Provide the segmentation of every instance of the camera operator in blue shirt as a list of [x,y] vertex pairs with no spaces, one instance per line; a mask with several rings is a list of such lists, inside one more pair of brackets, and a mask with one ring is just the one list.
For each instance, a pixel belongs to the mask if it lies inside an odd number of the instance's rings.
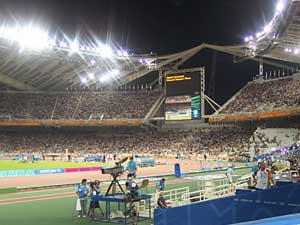
[[130,158],[130,161],[128,162],[126,170],[128,171],[127,178],[128,179],[130,177],[134,178],[135,180],[136,176],[137,168],[137,164],[134,160],[134,158],[132,155]]
[[96,182],[91,182],[90,185],[89,193],[90,201],[91,219],[96,219],[95,214],[95,209],[98,208],[100,209],[99,201],[99,197],[101,193],[100,182],[99,180],[94,181]]
[[132,225],[137,225],[137,220],[139,207],[139,203],[141,199],[142,195],[141,189],[139,187],[136,183],[132,183],[131,186],[130,192],[127,193],[124,197],[125,200],[129,202],[130,202],[129,211],[130,212],[126,212],[127,214],[129,213],[131,217],[132,223]]

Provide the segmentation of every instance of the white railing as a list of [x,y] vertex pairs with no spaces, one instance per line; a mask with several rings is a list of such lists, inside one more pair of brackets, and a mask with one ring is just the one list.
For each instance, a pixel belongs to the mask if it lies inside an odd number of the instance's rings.
[[[236,189],[245,186],[251,179],[251,174],[243,176],[236,181],[232,184],[228,183],[228,180],[224,179],[217,180],[215,183],[212,179],[210,185],[208,185],[203,181],[198,181],[198,186],[199,190],[190,192],[189,187],[185,187],[181,188],[164,191],[164,199],[169,203],[171,207],[186,205],[196,202],[205,201],[222,197],[231,196],[235,194]],[[140,201],[139,211],[140,215],[148,215],[149,211],[149,206],[146,201]],[[158,193],[151,193],[151,215],[153,216],[154,209],[157,208],[157,202],[159,195]]]
[[190,204],[194,202],[197,202],[209,200],[222,197],[233,195],[235,193],[235,189],[234,184],[224,184],[219,186],[206,188],[203,190],[199,190],[191,192],[186,195],[183,196],[184,200],[185,203]]
[[[182,187],[184,188],[180,188],[169,190],[164,191],[164,199],[169,203],[171,207],[174,207],[182,205],[186,205],[187,203],[184,196],[188,195],[188,193],[190,193],[189,187]],[[149,206],[147,201],[143,200],[140,203],[139,210],[139,214],[142,215],[148,215],[149,211]],[[151,215],[153,216],[154,209],[157,208],[157,201],[159,197],[159,193],[151,193]]]

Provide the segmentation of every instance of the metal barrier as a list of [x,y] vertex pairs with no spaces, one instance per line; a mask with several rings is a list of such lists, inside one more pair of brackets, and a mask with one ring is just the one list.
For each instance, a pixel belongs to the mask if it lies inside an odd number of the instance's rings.
[[194,202],[209,200],[222,197],[230,196],[235,194],[237,188],[239,188],[245,185],[246,183],[248,186],[248,183],[251,179],[251,174],[240,177],[236,182],[232,184],[228,183],[228,181],[222,179],[218,180],[219,184],[214,186],[212,181],[210,186],[205,185],[207,184],[200,181],[200,186],[198,182],[198,184],[199,190],[187,193],[183,196],[185,204],[190,204]]
[[[182,205],[186,205],[187,203],[184,196],[185,196],[190,193],[189,187],[185,187],[181,188],[173,189],[165,191],[164,192],[164,197],[167,202],[170,203],[171,207],[181,206]],[[157,201],[159,197],[159,193],[157,192],[151,194],[151,211],[153,216],[154,210],[156,207],[157,209]],[[149,207],[145,200],[144,202],[143,199],[140,203],[139,210],[139,214],[142,215],[147,214],[149,211]]]

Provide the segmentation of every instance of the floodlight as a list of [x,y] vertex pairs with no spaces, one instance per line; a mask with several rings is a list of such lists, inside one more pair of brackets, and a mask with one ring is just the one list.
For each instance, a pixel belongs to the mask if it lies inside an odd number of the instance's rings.
[[93,65],[97,64],[96,63],[96,62],[93,58],[91,61],[90,59],[90,64]]
[[114,69],[111,73],[113,75],[117,75],[121,72],[117,69]]
[[263,34],[263,32],[258,32],[256,35],[257,38],[260,38]]
[[244,40],[245,42],[249,42],[249,37],[245,37]]
[[80,49],[81,50],[83,51],[87,49],[83,46],[81,46]]
[[49,46],[55,46],[56,42],[53,38],[52,40],[49,40],[48,43]]
[[269,33],[271,31],[271,27],[270,24],[264,27],[264,31],[265,33]]
[[85,77],[81,77],[83,78],[80,78],[82,83],[85,84],[87,83],[87,78]]
[[65,42],[61,41],[60,40],[59,47],[64,48],[67,46]]
[[295,54],[299,54],[300,50],[299,49],[295,49],[294,52]]
[[139,59],[139,61],[142,65],[143,63],[143,59]]
[[287,48],[285,48],[285,52],[289,52],[289,49]]
[[75,42],[70,43],[70,49],[72,52],[76,52],[80,49],[79,48],[77,41],[73,41]]
[[124,51],[122,52],[123,56],[127,57],[128,56],[128,52],[126,51]]
[[123,55],[121,51],[119,50],[117,50],[117,54],[118,56],[122,56]]
[[47,46],[48,44],[48,36],[47,32],[42,31],[37,28],[33,28],[30,26],[28,26],[24,28],[17,31],[18,37],[16,37],[16,40],[18,40],[22,47],[27,48],[41,49],[42,48]]
[[101,52],[99,53],[103,56],[101,57],[107,58],[111,58],[113,56],[113,52],[110,46],[106,45],[105,45],[101,47],[100,48]]
[[89,73],[88,76],[89,79],[93,80],[95,77],[94,73]]
[[91,51],[91,48],[90,47],[86,47],[87,52],[88,51]]
[[150,65],[152,62],[152,60],[150,59],[146,59],[145,61],[147,65]]
[[281,13],[283,11],[284,7],[285,7],[284,2],[283,0],[280,0],[277,5],[276,8],[276,12]]
[[105,74],[107,75],[104,75],[100,78],[99,79],[100,83],[101,81],[102,83],[107,81],[111,79],[109,78],[111,78],[109,74]]

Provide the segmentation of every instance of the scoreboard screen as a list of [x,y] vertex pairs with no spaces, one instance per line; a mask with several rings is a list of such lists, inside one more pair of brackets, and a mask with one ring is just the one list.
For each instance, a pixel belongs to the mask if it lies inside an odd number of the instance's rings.
[[201,119],[201,91],[200,76],[199,72],[181,72],[183,73],[172,74],[166,75],[165,80],[166,95],[165,106],[165,120],[197,120]]
[[166,85],[166,95],[167,97],[171,96],[196,95],[200,95],[200,79],[199,72],[193,72],[189,73],[175,74],[166,75],[165,83]]

